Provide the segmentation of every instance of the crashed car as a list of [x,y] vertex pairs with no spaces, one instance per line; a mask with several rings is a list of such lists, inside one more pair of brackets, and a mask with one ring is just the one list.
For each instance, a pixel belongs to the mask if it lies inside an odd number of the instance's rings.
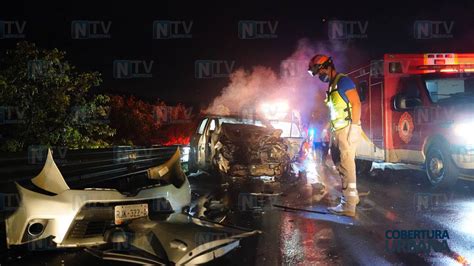
[[[146,178],[151,181],[147,186],[139,188],[132,193],[124,193],[112,188],[99,188],[71,189],[66,182],[53,159],[51,150],[49,151],[42,171],[35,177],[29,180],[16,183],[21,200],[18,209],[6,219],[7,246],[10,248],[46,240],[50,240],[52,248],[82,247],[95,248],[95,254],[99,254],[100,247],[117,241],[117,237],[110,237],[118,232],[133,232],[136,238],[127,240],[139,250],[141,254],[145,253],[155,261],[176,263],[203,262],[219,257],[238,246],[240,238],[247,236],[219,225],[214,227],[189,216],[188,212],[191,201],[190,184],[180,165],[180,154],[178,149],[169,160],[159,166],[148,168]],[[196,243],[194,235],[207,232],[217,230],[222,233],[228,233],[229,239],[214,243],[215,239]],[[150,233],[155,232],[154,243],[138,241],[139,237]],[[158,254],[152,250],[165,251]]]
[[288,152],[288,144],[285,139],[281,138],[282,130],[251,125],[247,125],[231,124],[225,123],[221,125],[214,152],[213,165],[222,173],[232,176],[244,177],[247,176],[273,176],[280,177],[285,172],[290,160],[290,156]]
[[191,139],[189,163],[190,169],[195,171],[199,169],[207,171],[215,171],[226,177],[242,179],[258,179],[273,182],[287,173],[290,163],[296,158],[304,140],[297,123],[290,121],[270,121],[263,119],[254,119],[231,116],[205,116],[201,121],[195,133]]

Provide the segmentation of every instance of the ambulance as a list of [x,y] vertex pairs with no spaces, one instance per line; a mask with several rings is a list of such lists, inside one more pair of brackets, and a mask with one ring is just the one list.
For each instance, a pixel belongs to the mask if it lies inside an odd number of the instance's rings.
[[373,162],[399,163],[418,167],[426,172],[428,184],[436,188],[444,188],[452,186],[458,179],[474,180],[474,53],[429,53],[427,54],[385,54],[382,60],[373,61],[369,64],[348,73],[357,85],[362,104],[361,117],[363,132],[362,140],[357,150],[358,169],[370,169]]

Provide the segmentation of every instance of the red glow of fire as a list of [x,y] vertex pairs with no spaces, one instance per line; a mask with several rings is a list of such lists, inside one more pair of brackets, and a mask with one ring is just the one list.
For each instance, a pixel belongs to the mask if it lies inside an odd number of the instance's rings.
[[155,137],[153,138],[152,143],[157,144],[168,146],[171,145],[189,145],[191,137],[193,134],[198,124],[194,121],[193,122],[180,124],[174,124],[166,125],[160,128],[157,133]]
[[162,144],[166,146],[173,145],[189,145],[190,141],[190,137],[188,136],[173,136],[166,141],[162,143]]

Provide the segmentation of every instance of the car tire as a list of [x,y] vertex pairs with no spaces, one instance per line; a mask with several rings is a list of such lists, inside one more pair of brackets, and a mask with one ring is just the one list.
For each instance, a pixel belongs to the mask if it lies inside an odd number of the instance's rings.
[[366,160],[356,159],[356,167],[357,175],[360,176],[366,177],[369,176],[372,169],[372,166],[373,162],[371,161]]
[[432,187],[436,189],[444,189],[452,187],[456,182],[458,178],[459,174],[459,168],[455,164],[451,156],[450,148],[447,144],[440,141],[436,141],[430,145],[426,154],[425,167],[427,178],[428,184]]

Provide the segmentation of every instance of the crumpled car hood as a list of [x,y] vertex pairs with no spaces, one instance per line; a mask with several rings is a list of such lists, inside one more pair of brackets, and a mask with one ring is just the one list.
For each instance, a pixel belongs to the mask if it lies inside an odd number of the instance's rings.
[[216,154],[214,162],[217,168],[222,172],[232,176],[281,176],[285,170],[285,167],[288,163],[290,159],[288,152],[288,144],[286,140],[281,137],[282,131],[278,129],[267,128],[253,125],[241,124],[231,124],[223,123],[220,130],[217,144],[216,145]]

